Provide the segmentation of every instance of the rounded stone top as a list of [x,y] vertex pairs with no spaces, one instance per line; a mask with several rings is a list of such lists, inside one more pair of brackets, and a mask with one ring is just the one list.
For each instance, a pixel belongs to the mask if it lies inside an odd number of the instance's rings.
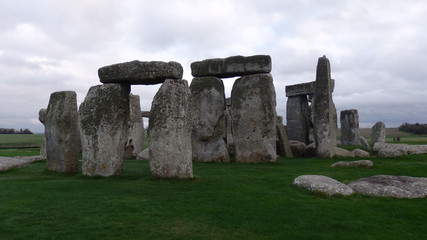
[[172,61],[170,62],[155,61],[147,62],[135,60],[134,61],[115,64],[107,66],[101,67],[98,71],[98,75],[102,83],[120,83],[135,84],[150,85],[163,83],[167,79],[182,79],[183,73],[183,69],[180,63]]

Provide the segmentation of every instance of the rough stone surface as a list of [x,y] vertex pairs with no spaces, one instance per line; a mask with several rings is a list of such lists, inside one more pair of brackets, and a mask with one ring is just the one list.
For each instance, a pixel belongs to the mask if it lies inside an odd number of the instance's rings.
[[172,61],[170,62],[164,62],[158,61],[146,62],[135,60],[135,61],[120,63],[102,67],[98,70],[98,74],[101,82],[104,83],[115,83],[138,84],[147,85],[158,84],[162,83],[167,79],[182,79],[183,73],[183,69],[181,64]]
[[369,160],[358,160],[356,161],[345,162],[343,161],[337,162],[331,165],[331,167],[355,167],[368,168],[373,167],[373,162]]
[[81,146],[78,123],[77,96],[75,92],[71,91],[60,91],[51,94],[46,114],[45,125],[46,150],[47,156],[47,169],[53,171],[75,173],[78,169],[78,162],[80,155]]
[[290,145],[286,132],[285,127],[283,124],[278,121],[277,121],[276,125],[277,135],[277,154],[281,155],[281,156],[289,158],[293,158],[293,154]]
[[220,58],[212,59],[208,59],[201,61],[191,63],[192,74],[194,77],[215,76],[221,78],[234,77],[238,76],[242,76],[260,73],[270,73],[272,65],[271,62],[271,57],[267,55],[257,55],[248,57],[240,56],[234,56],[222,59]]
[[4,157],[0,156],[0,171],[6,171],[10,169],[18,168],[27,166],[28,164],[28,162],[22,159],[15,158],[9,157]]
[[318,59],[318,62],[316,76],[316,82],[313,106],[314,116],[314,133],[317,152],[317,156],[323,158],[332,158],[334,155],[336,136],[336,113],[335,106],[332,99],[332,89],[330,69],[330,64],[328,59],[324,56]]
[[371,176],[373,177],[364,178],[354,181],[348,184],[348,186],[358,193],[365,195],[386,197],[405,198],[422,198],[427,196],[427,178],[423,177],[396,176],[384,175]]
[[47,113],[47,109],[43,108],[39,110],[39,120],[43,125],[45,122]]
[[344,145],[360,145],[359,121],[359,118],[358,111],[354,109],[349,109],[351,110],[345,110],[341,111],[340,115],[341,131],[341,144]]
[[231,94],[232,104],[231,109],[233,135],[237,162],[272,162],[276,161],[276,99],[272,76],[269,74],[256,74],[242,77],[236,80],[233,86]]
[[386,134],[385,124],[383,122],[379,121],[380,122],[375,123],[371,130],[371,144],[373,145],[378,142],[385,142],[385,138]]
[[231,104],[231,100],[229,97],[226,101],[226,103],[228,99],[230,99],[229,104],[230,102],[229,106],[227,103],[227,105],[224,112],[225,117],[226,129],[226,142],[229,155],[235,156],[235,148],[233,136],[232,123]]
[[352,151],[355,157],[368,157],[370,156],[369,152],[364,151],[364,150],[359,149],[355,149]]
[[345,149],[337,147],[335,147],[334,150],[334,157],[353,157],[355,156],[354,153]]
[[363,149],[368,150],[370,149],[370,146],[367,140],[362,136],[360,136],[359,139],[360,145],[361,145]]
[[149,118],[150,116],[150,111],[141,111],[141,117]]
[[[301,96],[313,95],[315,91],[315,81],[311,81],[313,82],[302,83],[293,85],[290,85],[286,86],[285,90],[286,92],[286,97]],[[331,89],[333,92],[335,83],[334,79],[331,79],[332,89]]]
[[89,176],[109,176],[121,174],[124,153],[124,149],[128,136],[129,127],[128,123],[129,117],[129,100],[130,86],[126,84],[105,84],[91,87],[87,95],[79,108],[80,124],[80,129],[82,141],[83,158],[82,173]]
[[346,185],[326,176],[316,175],[303,175],[294,179],[293,184],[294,186],[301,187],[313,192],[321,192],[329,196],[336,195],[350,195],[354,193],[354,191]]
[[290,140],[289,142],[292,153],[294,157],[299,157],[304,156],[305,148],[306,148],[306,144],[302,142],[293,140]]
[[170,178],[193,178],[192,163],[192,144],[191,140],[192,130],[191,101],[191,93],[186,80],[173,80],[167,79],[160,88],[153,99],[151,110],[151,115],[149,121],[149,132],[150,136],[149,140],[150,172],[155,176]]
[[[47,156],[46,143],[46,139],[47,138],[43,137],[43,142],[40,148],[40,156],[43,156],[46,160]],[[43,108],[39,110],[39,121],[44,125],[46,118],[47,113],[47,109]]]
[[226,132],[225,113],[224,114],[225,104],[225,99],[224,86],[222,80],[216,77],[197,77],[192,80],[190,87],[192,98],[192,105],[193,127],[192,133],[193,161],[200,162],[229,162],[229,156],[227,146],[224,140]]
[[316,157],[316,149],[315,144],[314,142],[306,146],[305,150],[304,151],[304,157]]
[[304,96],[288,97],[286,109],[287,131],[289,140],[294,140],[306,143],[310,142],[309,141],[310,127],[310,115],[308,101],[307,96],[303,95]]
[[139,160],[144,160],[148,161],[149,159],[149,148],[146,148],[140,152],[137,156],[136,159]]
[[141,116],[140,97],[131,93],[129,96],[129,133],[128,138],[125,149],[130,148],[130,156],[126,157],[136,157],[138,153],[142,151],[143,143],[143,136],[144,132],[142,119]]
[[396,144],[392,144],[380,142],[376,142],[378,143],[375,143],[373,149],[374,151],[378,151],[378,156],[381,157],[398,157],[404,155],[409,155],[426,154],[427,152],[427,145],[418,145]]

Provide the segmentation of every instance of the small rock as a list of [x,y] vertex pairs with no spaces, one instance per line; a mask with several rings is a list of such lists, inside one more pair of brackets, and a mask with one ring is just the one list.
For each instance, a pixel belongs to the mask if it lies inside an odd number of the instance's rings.
[[350,195],[355,192],[350,188],[344,184],[339,182],[334,179],[325,176],[317,175],[303,175],[294,179],[293,184],[294,186],[301,187],[313,192],[319,191],[329,196],[336,195]]
[[331,167],[359,167],[368,168],[373,167],[373,162],[369,160],[357,160],[359,161],[354,161],[346,162],[342,161],[332,164]]

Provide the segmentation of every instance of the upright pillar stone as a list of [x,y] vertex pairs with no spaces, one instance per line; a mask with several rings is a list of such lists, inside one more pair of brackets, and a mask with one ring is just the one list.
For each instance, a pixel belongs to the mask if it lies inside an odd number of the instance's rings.
[[227,98],[226,99],[225,115],[226,131],[226,138],[225,136],[228,151],[229,155],[235,156],[235,148],[234,143],[232,126],[232,122],[231,105],[232,105],[231,101],[231,97]]
[[143,142],[143,136],[144,132],[143,129],[143,125],[141,116],[140,97],[131,93],[129,96],[129,132],[128,139],[126,145],[126,149],[130,156],[124,156],[127,157],[136,157],[138,153],[142,152]]
[[341,144],[344,145],[360,145],[359,120],[358,111],[354,109],[350,109],[352,110],[345,110],[341,111],[340,115],[341,131]]
[[385,125],[383,122],[379,121],[376,123],[375,123],[371,130],[371,145],[373,145],[378,142],[385,142],[385,138],[386,134]]
[[319,58],[317,67],[314,100],[313,104],[314,118],[314,133],[317,156],[324,158],[332,158],[334,155],[334,150],[336,143],[336,117],[335,106],[332,99],[332,86],[329,60],[324,56]]
[[191,140],[192,130],[191,103],[191,93],[186,80],[178,80],[166,79],[154,97],[150,112],[149,125],[149,132],[150,136],[149,141],[150,171],[155,176],[171,178],[193,178],[192,163],[192,144]]
[[231,94],[232,104],[231,108],[233,135],[237,162],[272,162],[276,161],[276,100],[275,91],[271,74],[255,74],[242,77],[236,80],[233,86]]
[[294,140],[306,143],[307,144],[309,143],[310,125],[310,115],[308,101],[306,95],[296,96],[288,97],[286,110],[287,130],[289,140]]
[[78,171],[78,161],[80,154],[81,145],[78,124],[78,118],[76,93],[72,91],[60,91],[51,94],[46,114],[46,118],[44,122],[45,126],[46,147],[47,157],[47,169],[53,171],[74,173]]
[[192,80],[190,87],[192,98],[192,110],[193,120],[192,141],[193,161],[200,162],[229,162],[229,157],[227,147],[224,139],[226,130],[224,110],[225,108],[225,97],[224,88],[222,80],[216,77],[197,77]]
[[121,174],[124,152],[124,147],[126,143],[128,135],[129,127],[128,123],[129,119],[129,101],[130,85],[124,84],[111,83],[111,84],[98,85],[91,87],[85,99],[81,104],[79,110],[81,139],[82,137],[83,159],[82,171],[84,175],[93,176],[109,176]]
[[[46,138],[44,135],[43,140],[43,142],[40,148],[40,154],[41,158],[45,159],[47,158],[46,147]],[[44,108],[39,110],[39,120],[44,126],[45,122],[47,113],[47,109]]]

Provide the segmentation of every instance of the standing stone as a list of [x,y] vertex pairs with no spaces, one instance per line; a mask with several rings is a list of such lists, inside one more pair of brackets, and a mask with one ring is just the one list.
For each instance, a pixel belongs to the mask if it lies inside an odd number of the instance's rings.
[[307,144],[309,143],[310,125],[310,114],[308,102],[306,94],[301,96],[288,97],[287,104],[287,111],[286,115],[287,121],[287,130],[289,140],[294,140],[306,143]]
[[191,93],[186,80],[177,80],[167,79],[160,88],[153,99],[149,121],[149,147],[150,169],[152,175],[161,177],[176,178],[193,178],[192,165],[192,144],[191,140],[192,130],[191,103]]
[[316,82],[313,106],[314,116],[314,132],[317,154],[318,157],[327,158],[332,158],[334,155],[334,150],[336,143],[336,115],[335,106],[332,99],[332,89],[330,69],[330,64],[328,59],[324,56],[318,59],[318,62],[316,76]]
[[276,161],[276,100],[275,91],[271,74],[256,74],[242,77],[236,80],[232,89],[231,95],[232,103],[231,107],[233,136],[235,145],[236,159],[237,162],[272,162]]
[[371,145],[373,145],[378,142],[385,142],[385,138],[386,134],[385,125],[383,122],[379,121],[376,123],[375,123],[371,130]]
[[143,142],[143,136],[144,132],[143,129],[143,125],[141,116],[140,97],[131,93],[129,96],[129,134],[127,142],[125,149],[129,149],[130,155],[124,157],[132,158],[136,157],[138,153],[142,152]]
[[[46,148],[46,138],[44,135],[43,140],[43,142],[40,148],[40,156],[44,159],[48,158],[47,157]],[[44,126],[45,122],[47,113],[47,109],[43,109],[45,108],[39,110],[39,120]]]
[[124,152],[124,147],[126,143],[128,135],[129,127],[128,123],[129,119],[129,100],[130,86],[126,84],[105,84],[91,87],[85,99],[81,104],[79,110],[81,139],[82,137],[83,159],[82,171],[84,175],[93,176],[109,176],[121,174]]
[[341,144],[344,145],[360,145],[359,123],[359,120],[358,111],[354,109],[350,109],[352,110],[347,110],[341,111],[340,115],[341,131]]
[[227,146],[224,140],[226,130],[224,110],[225,108],[225,96],[223,83],[218,77],[199,77],[193,79],[190,86],[192,97],[192,104],[193,126],[192,135],[193,161],[200,162],[229,162],[229,158]]
[[80,154],[81,145],[78,124],[77,99],[76,93],[73,91],[60,91],[51,94],[44,123],[45,125],[46,149],[47,155],[47,169],[53,171],[74,173],[78,171],[78,161]]
[[228,151],[229,155],[235,156],[235,149],[233,136],[232,123],[231,104],[231,98],[229,97],[230,98],[226,98],[226,104],[225,113],[226,133],[226,138],[225,136]]

